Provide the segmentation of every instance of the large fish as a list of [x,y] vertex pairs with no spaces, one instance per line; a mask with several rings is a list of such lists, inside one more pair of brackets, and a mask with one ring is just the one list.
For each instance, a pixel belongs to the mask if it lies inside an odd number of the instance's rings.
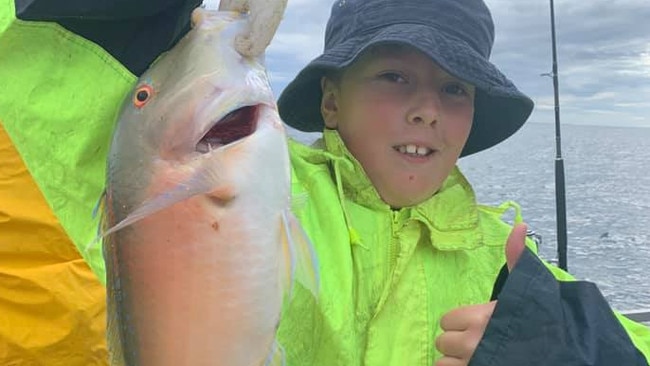
[[235,39],[249,27],[248,15],[232,12],[197,9],[193,14],[193,29],[171,50],[160,57],[143,76],[122,109],[110,149],[104,207],[103,242],[107,272],[108,342],[112,365],[163,366],[206,365],[255,366],[282,363],[282,351],[274,342],[283,302],[296,276],[307,289],[317,294],[317,267],[309,242],[290,212],[290,168],[284,130],[261,58],[242,56],[234,47]]

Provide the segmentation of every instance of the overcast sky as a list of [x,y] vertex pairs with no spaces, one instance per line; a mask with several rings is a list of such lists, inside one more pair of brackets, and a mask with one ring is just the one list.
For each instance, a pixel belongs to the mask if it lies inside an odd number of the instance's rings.
[[[650,0],[556,0],[555,5],[560,89],[561,119],[563,123],[602,125],[650,126]],[[536,122],[554,122],[552,78],[539,74],[550,73],[552,65],[549,0],[485,0],[492,12],[496,27],[496,40],[491,60],[523,91],[535,101],[536,107],[530,120]],[[303,66],[322,51],[323,35],[332,0],[288,0],[288,7],[279,30],[267,51],[267,64],[274,89],[277,95]]]

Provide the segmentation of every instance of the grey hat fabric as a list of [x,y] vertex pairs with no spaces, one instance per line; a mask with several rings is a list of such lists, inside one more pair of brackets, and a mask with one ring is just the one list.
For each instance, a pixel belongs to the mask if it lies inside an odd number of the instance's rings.
[[516,132],[526,121],[533,109],[533,101],[521,92],[492,64],[488,61],[494,40],[494,27],[490,12],[482,0],[338,0],[333,4],[330,19],[326,28],[324,53],[309,63],[283,91],[278,101],[280,114],[285,123],[301,131],[310,132],[323,131],[324,125],[320,110],[321,92],[320,79],[328,70],[345,68],[370,46],[386,43],[395,43],[409,45],[423,52],[450,74],[474,85],[476,89],[474,121],[470,135],[461,155],[466,156],[496,145]]

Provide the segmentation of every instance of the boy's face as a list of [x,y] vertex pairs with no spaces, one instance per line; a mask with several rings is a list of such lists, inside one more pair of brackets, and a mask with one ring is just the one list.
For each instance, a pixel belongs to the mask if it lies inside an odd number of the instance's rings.
[[406,46],[382,45],[367,51],[335,81],[327,78],[322,78],[323,98],[321,108],[325,123],[328,128],[337,129],[346,146],[360,163],[381,197],[386,203],[395,208],[415,205],[431,197],[440,187],[455,166],[470,132],[474,110],[474,87],[448,74],[429,58],[417,50]]

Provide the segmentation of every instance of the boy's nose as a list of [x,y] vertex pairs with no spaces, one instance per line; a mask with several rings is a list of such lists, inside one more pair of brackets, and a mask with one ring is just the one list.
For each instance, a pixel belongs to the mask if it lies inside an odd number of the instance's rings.
[[412,107],[408,114],[407,119],[409,123],[419,124],[420,123],[433,124],[439,121],[440,117],[440,110],[441,106],[440,99],[437,93],[424,93],[415,99]]

